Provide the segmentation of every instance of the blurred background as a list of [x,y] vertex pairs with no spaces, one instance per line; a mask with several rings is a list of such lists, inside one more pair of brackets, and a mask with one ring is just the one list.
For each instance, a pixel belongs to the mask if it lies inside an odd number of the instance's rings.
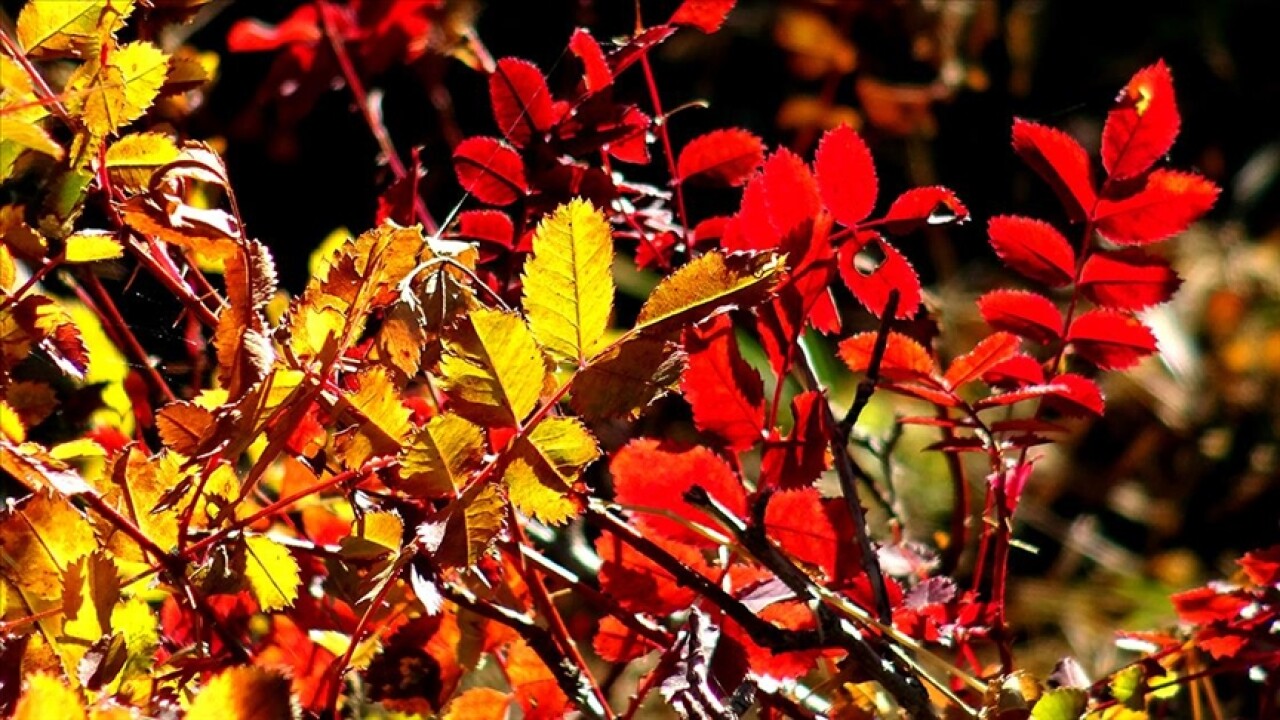
[[[670,127],[675,148],[711,129],[737,125],[809,158],[820,132],[844,121],[860,129],[876,156],[883,199],[915,185],[946,184],[969,206],[975,221],[900,244],[931,286],[949,348],[968,348],[984,330],[972,301],[984,290],[1015,281],[1001,271],[985,240],[986,217],[1007,212],[1064,220],[1050,191],[1015,159],[1008,139],[1014,115],[1062,127],[1095,152],[1104,115],[1119,88],[1135,71],[1163,57],[1172,69],[1184,122],[1170,162],[1205,174],[1225,189],[1210,219],[1163,246],[1186,281],[1175,302],[1149,312],[1163,352],[1131,372],[1107,377],[1108,415],[1096,424],[1074,426],[1067,441],[1044,450],[1019,518],[1017,536],[1031,548],[1014,554],[1017,583],[1012,623],[1024,633],[1023,663],[1044,672],[1062,655],[1074,655],[1094,677],[1132,657],[1115,649],[1114,630],[1159,628],[1175,621],[1168,593],[1233,574],[1240,553],[1280,541],[1280,122],[1280,84],[1274,44],[1280,6],[1275,0],[1124,2],[1092,0],[853,0],[821,2],[741,0],[722,30],[710,36],[683,29],[653,56],[665,107],[706,102],[674,113]],[[318,53],[304,70],[282,74],[279,52],[227,53],[227,33],[242,19],[279,24],[296,9],[296,2],[212,2],[168,44],[188,44],[218,66],[218,80],[189,109],[191,135],[222,142],[248,230],[273,249],[286,287],[295,293],[305,286],[310,252],[338,227],[358,232],[372,225],[377,198],[392,180],[328,53]],[[441,0],[425,52],[406,65],[364,51],[356,59],[369,87],[382,92],[386,124],[402,157],[418,147],[426,173],[420,192],[436,218],[445,217],[462,196],[449,161],[451,146],[466,135],[495,134],[484,76],[467,64],[471,32],[494,57],[517,56],[533,61],[549,76],[553,92],[572,89],[577,73],[564,48],[574,27],[587,27],[603,41],[634,29],[635,4],[618,0]],[[939,456],[918,451],[936,437],[908,433],[898,440],[890,473],[909,535],[927,542],[948,525],[950,482]],[[894,415],[920,412],[881,395],[862,430],[868,446],[895,435]],[[734,211],[736,192],[700,194],[692,219]],[[656,145],[654,164],[626,169],[630,180],[666,184],[665,164]],[[631,72],[615,91],[651,111],[639,73]],[[647,22],[665,20],[676,3],[643,1]],[[21,0],[3,0],[4,22],[11,27]],[[867,322],[848,297],[850,323]]]

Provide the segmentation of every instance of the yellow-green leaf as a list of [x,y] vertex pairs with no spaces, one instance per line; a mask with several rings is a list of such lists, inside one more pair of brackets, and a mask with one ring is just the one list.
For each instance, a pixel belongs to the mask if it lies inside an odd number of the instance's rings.
[[26,677],[26,688],[18,702],[14,711],[13,720],[85,720],[86,712],[80,695],[61,679],[42,672]]
[[131,193],[143,192],[147,189],[154,173],[159,169],[175,161],[181,154],[181,150],[170,136],[156,132],[127,134],[108,147],[105,156],[105,163],[111,180],[116,187]]
[[294,717],[289,679],[278,672],[257,667],[241,666],[228,669],[214,678],[202,689],[198,691],[187,712],[186,720],[287,720]]
[[515,426],[533,411],[541,394],[547,374],[546,361],[523,319],[517,314],[490,309],[476,311],[444,340],[444,352],[439,366],[444,386],[458,415],[483,425]]
[[785,264],[779,256],[771,254],[747,255],[726,255],[720,252],[709,252],[683,266],[659,283],[641,309],[636,325],[637,330],[652,333],[690,324],[729,309],[754,305],[768,296]]
[[300,583],[300,571],[297,562],[285,546],[267,537],[258,535],[249,535],[244,538],[244,577],[263,611],[277,610],[290,606],[297,600]]
[[84,263],[118,258],[123,255],[123,248],[120,241],[110,231],[96,230],[85,230],[74,234],[66,238],[65,261],[69,263]]
[[64,55],[89,55],[96,51],[101,41],[121,27],[133,8],[133,0],[29,0],[20,12],[17,23],[17,40],[29,56],[36,57],[50,57]]
[[480,427],[453,413],[445,413],[435,416],[418,432],[407,449],[401,465],[399,488],[416,497],[438,497],[451,495],[464,485],[471,473],[480,468],[485,453],[485,441],[483,431]]
[[479,483],[474,485],[459,498],[451,503],[433,520],[422,524],[418,529],[419,539],[424,540],[428,550],[442,567],[472,567],[481,560],[501,530],[507,516],[507,505],[498,485],[491,483]]
[[1078,720],[1083,714],[1085,710],[1087,697],[1084,689],[1072,688],[1058,688],[1046,692],[1036,703],[1031,711],[1031,720]]
[[526,436],[517,441],[511,452],[512,458],[504,475],[510,499],[517,509],[548,524],[558,524],[574,516],[579,510],[579,503],[571,494],[572,485],[586,466],[599,457],[600,451],[594,436],[575,418],[562,417],[543,420]]
[[56,160],[61,160],[65,154],[64,148],[60,145],[40,126],[32,122],[14,118],[2,117],[0,121],[2,132],[0,140],[53,157]]
[[19,415],[4,399],[0,399],[0,436],[14,444],[20,444],[26,441],[26,428]]
[[532,242],[533,253],[523,269],[523,306],[533,334],[552,355],[561,360],[582,363],[596,351],[604,335],[613,304],[614,286],[612,274],[613,246],[611,231],[604,215],[587,201],[575,199],[545,218],[538,227]]
[[164,82],[168,69],[168,56],[151,43],[140,41],[121,46],[110,53],[104,65],[96,55],[75,71],[68,83],[68,90],[71,98],[68,104],[72,112],[80,114],[90,133],[96,137],[104,137],[113,133],[139,117],[150,107]]

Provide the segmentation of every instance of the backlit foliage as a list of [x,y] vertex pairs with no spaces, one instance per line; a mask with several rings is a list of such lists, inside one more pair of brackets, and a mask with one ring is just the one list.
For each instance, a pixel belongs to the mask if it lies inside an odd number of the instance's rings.
[[[984,219],[993,252],[1029,285],[983,294],[977,306],[992,332],[946,362],[902,322],[927,315],[921,281],[902,249],[920,229],[970,221],[969,208],[943,186],[883,196],[870,148],[848,124],[824,132],[811,161],[738,128],[717,129],[673,150],[648,54],[673,34],[716,32],[733,1],[685,0],[667,20],[605,45],[582,28],[566,41],[580,75],[567,93],[525,59],[491,59],[441,3],[305,2],[279,26],[238,23],[227,41],[234,52],[279,52],[264,93],[290,82],[281,120],[297,120],[340,72],[359,94],[352,56],[368,76],[429,51],[453,54],[486,75],[495,133],[463,139],[452,152],[464,209],[438,225],[416,192],[417,165],[387,158],[399,177],[380,203],[377,224],[325,253],[304,292],[291,299],[278,288],[274,257],[245,227],[218,147],[174,130],[214,68],[189,48],[166,50],[151,40],[168,24],[190,20],[204,2],[29,0],[0,56],[0,182],[25,189],[0,210],[0,465],[13,500],[0,514],[0,713],[23,718],[125,715],[231,719],[299,716],[615,717],[649,697],[688,717],[731,718],[757,702],[765,713],[870,717],[1142,717],[1205,652],[1218,662],[1275,664],[1277,549],[1245,555],[1241,580],[1174,596],[1188,633],[1148,635],[1157,650],[1098,684],[1031,677],[1013,659],[1004,601],[1012,518],[1035,467],[1031,447],[1052,441],[1075,419],[1105,412],[1097,372],[1126,369],[1158,349],[1140,311],[1170,300],[1181,280],[1150,246],[1184,230],[1215,203],[1216,185],[1161,163],[1181,128],[1170,70],[1161,62],[1136,73],[1105,120],[1099,166],[1070,135],[1033,121],[1013,121],[1013,149],[1059,194],[1071,227],[1013,214]],[[850,431],[875,390],[923,399],[934,413],[902,421],[938,428],[942,454],[981,453],[989,470],[973,588],[960,588],[930,549],[870,528],[854,485],[871,479],[849,453]],[[160,369],[122,314],[107,282],[124,267],[157,281],[178,307],[190,370]],[[838,341],[838,360],[864,378],[853,400],[835,396],[815,372],[810,330]],[[635,313],[619,305],[619,256],[662,275]],[[685,403],[697,436],[667,437],[647,430],[642,418],[660,402]],[[707,218],[695,206],[704,187],[742,188],[736,212]],[[645,672],[632,701],[606,694],[604,662]],[[625,181],[622,165],[666,164],[671,191]],[[857,299],[879,329],[853,333],[835,291]],[[614,80],[644,74],[653,108],[628,99]],[[103,401],[93,413],[70,413],[77,391],[96,386]],[[573,589],[574,615],[548,587]]]

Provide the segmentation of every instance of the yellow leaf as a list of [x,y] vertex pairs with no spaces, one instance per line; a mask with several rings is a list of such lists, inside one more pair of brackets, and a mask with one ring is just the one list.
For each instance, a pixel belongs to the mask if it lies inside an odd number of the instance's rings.
[[78,559],[69,565],[64,575],[62,632],[56,639],[54,647],[69,677],[75,677],[80,662],[89,646],[110,633],[113,610],[120,598],[120,580],[117,568],[105,552],[100,550]]
[[126,135],[108,147],[105,156],[105,162],[111,181],[117,187],[132,194],[147,190],[153,174],[159,169],[175,161],[182,152],[170,136],[156,131]]
[[165,79],[168,68],[168,56],[151,43],[140,41],[120,46],[108,54],[106,64],[96,55],[74,72],[67,84],[71,99],[68,104],[71,111],[81,115],[90,133],[99,138],[112,134],[139,117],[150,107]]
[[482,428],[452,413],[444,413],[433,417],[417,433],[407,449],[401,466],[399,488],[416,497],[432,497],[449,496],[464,485],[471,473],[479,469],[482,464],[485,451],[485,440]]
[[579,511],[579,503],[569,493],[584,468],[600,456],[600,451],[595,439],[577,418],[560,417],[543,420],[525,437],[520,439],[511,450],[512,458],[504,475],[510,499],[517,509],[548,524],[558,524],[574,516]]
[[9,294],[12,292],[17,276],[17,270],[15,262],[7,244],[0,244],[0,291]]
[[13,720],[86,720],[86,712],[79,694],[61,679],[42,672],[29,676],[26,680],[26,688],[18,702],[14,711]]
[[244,539],[244,577],[263,611],[277,610],[290,606],[296,601],[300,584],[300,571],[297,562],[284,546],[266,536],[248,535]]
[[612,308],[614,289],[612,273],[613,247],[612,235],[606,217],[586,200],[575,199],[545,218],[538,227],[532,242],[533,254],[523,267],[523,305],[532,333],[551,354],[561,360],[582,363],[597,350],[606,329]]
[[33,123],[48,115],[48,110],[35,94],[31,78],[23,67],[15,60],[4,54],[0,54],[0,121],[3,125],[3,132],[0,132],[0,138],[9,139],[10,121],[16,120],[28,123]]
[[4,399],[0,399],[0,433],[9,441],[16,444],[20,444],[26,441],[26,428],[18,414]]
[[404,529],[403,520],[393,512],[371,512],[363,515],[353,525],[351,534],[340,541],[341,550],[344,557],[352,558],[371,559],[384,556],[388,553],[401,550]]
[[[158,505],[180,486],[193,485],[189,470],[184,468],[182,456],[166,451],[150,457],[136,445],[131,445],[125,453],[117,456],[109,476],[102,481],[103,487],[99,488],[104,501],[133,522],[149,539],[166,551],[176,548],[178,537],[178,510],[152,512]],[[115,532],[107,538],[108,546],[119,557],[134,561],[146,560],[136,541],[123,533]],[[184,500],[192,489],[188,489],[177,500],[176,507],[185,508]]]
[[83,263],[118,258],[123,255],[123,248],[119,240],[110,231],[94,230],[85,230],[74,234],[66,238],[65,261],[69,263]]
[[[116,604],[111,615],[111,628],[123,637],[127,653],[125,664],[120,676],[122,692],[136,702],[144,701],[150,694],[150,674],[154,667],[155,653],[159,646],[159,629],[156,615],[146,601],[138,596]],[[129,690],[137,685],[136,693]]]
[[359,414],[354,427],[340,434],[337,444],[339,454],[346,467],[355,469],[373,456],[398,453],[412,426],[410,421],[411,411],[402,403],[400,391],[392,381],[383,367],[372,365],[360,372],[357,377],[359,389],[357,393],[344,397]]
[[89,488],[82,477],[73,469],[47,451],[42,444],[31,442],[16,444],[0,438],[0,468],[31,491],[50,489],[64,495],[74,495],[85,491]]
[[659,337],[641,335],[627,340],[597,355],[574,379],[570,403],[575,411],[591,420],[602,420],[615,417],[636,418],[647,406],[679,383],[684,364],[685,356],[678,345]]
[[279,672],[253,667],[242,666],[228,669],[214,678],[197,693],[189,708],[186,716],[187,720],[288,720],[295,717],[290,690],[290,680]]
[[213,413],[189,401],[178,401],[170,404],[161,409],[156,416],[156,427],[164,445],[184,455],[193,456],[199,451],[200,444],[215,422]]
[[548,373],[544,357],[522,318],[517,314],[491,309],[481,309],[470,314],[469,320],[446,337],[440,367],[443,384],[458,414],[482,425],[516,426],[535,408]]
[[31,0],[22,8],[17,23],[17,39],[28,55],[34,57],[53,57],[71,54],[89,56],[98,50],[98,45],[122,26],[133,8],[133,0]]
[[659,283],[643,306],[637,319],[636,329],[648,333],[669,330],[694,323],[728,309],[753,305],[767,297],[785,264],[779,256],[770,254],[748,255],[725,255],[720,252],[709,252],[683,266]]
[[32,612],[39,612],[61,603],[63,587],[63,572],[73,562],[97,549],[98,544],[88,520],[64,498],[47,491],[41,491],[0,514],[0,573],[21,591]]
[[0,116],[0,139],[6,142],[50,156],[57,160],[62,160],[65,154],[64,148],[60,145],[40,126],[32,122]]

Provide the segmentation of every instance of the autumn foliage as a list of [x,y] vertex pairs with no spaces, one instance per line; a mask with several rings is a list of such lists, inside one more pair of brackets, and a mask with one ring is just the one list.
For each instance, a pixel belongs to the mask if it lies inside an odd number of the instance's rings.
[[[274,256],[245,226],[218,146],[183,134],[184,102],[213,72],[194,50],[164,51],[154,40],[165,26],[190,20],[203,2],[28,1],[0,55],[0,179],[6,191],[0,213],[0,468],[10,504],[0,514],[0,714],[29,718],[115,715],[214,717],[627,717],[663,706],[683,717],[734,718],[754,706],[767,717],[1145,717],[1205,655],[1232,672],[1277,664],[1280,558],[1275,547],[1246,554],[1239,578],[1174,596],[1182,627],[1143,634],[1148,653],[1097,682],[1032,676],[1019,665],[1006,612],[1007,573],[1021,491],[1036,480],[1037,447],[1107,411],[1098,375],[1131,367],[1159,349],[1143,311],[1171,300],[1182,280],[1153,246],[1185,230],[1212,208],[1220,190],[1204,176],[1164,165],[1181,127],[1171,70],[1160,61],[1135,73],[1107,114],[1097,159],[1062,129],[1011,118],[1012,149],[1059,197],[1061,215],[977,217],[945,186],[886,192],[865,139],[847,124],[823,132],[811,159],[765,143],[746,128],[719,128],[673,148],[649,54],[676,33],[715,33],[733,1],[684,0],[670,17],[617,42],[600,42],[585,28],[564,39],[574,82],[551,85],[539,66],[519,58],[495,59],[434,2],[303,2],[282,24],[237,23],[227,40],[231,51],[276,54],[258,95],[292,123],[343,77],[395,175],[368,230],[326,249],[305,291],[293,298],[278,289]],[[422,198],[418,158],[397,156],[365,84],[386,68],[444,48],[486,76],[493,124],[452,147],[459,197]],[[930,428],[952,469],[957,515],[951,535],[921,544],[897,524],[871,521],[863,500],[878,497],[874,478],[849,449],[872,393],[907,395],[923,410],[899,422]],[[944,355],[914,321],[937,314],[908,255],[920,231],[981,222],[994,254],[1018,281],[977,297],[983,339]],[[183,369],[160,367],[119,306],[116,280],[127,273],[148,277],[179,307]],[[623,260],[660,277],[637,308],[622,308],[615,272]],[[853,392],[837,393],[813,357],[825,347],[860,380]],[[732,214],[703,213],[700,192],[740,195]],[[682,433],[651,421],[655,408],[676,403],[688,420]],[[629,166],[663,167],[666,188],[626,180]],[[984,476],[965,477],[959,455],[981,456]],[[89,386],[102,391],[96,411],[74,413]],[[622,672],[638,676],[628,697],[609,691]],[[649,92],[633,98],[617,81],[635,76]],[[974,487],[986,509],[966,524]]]

